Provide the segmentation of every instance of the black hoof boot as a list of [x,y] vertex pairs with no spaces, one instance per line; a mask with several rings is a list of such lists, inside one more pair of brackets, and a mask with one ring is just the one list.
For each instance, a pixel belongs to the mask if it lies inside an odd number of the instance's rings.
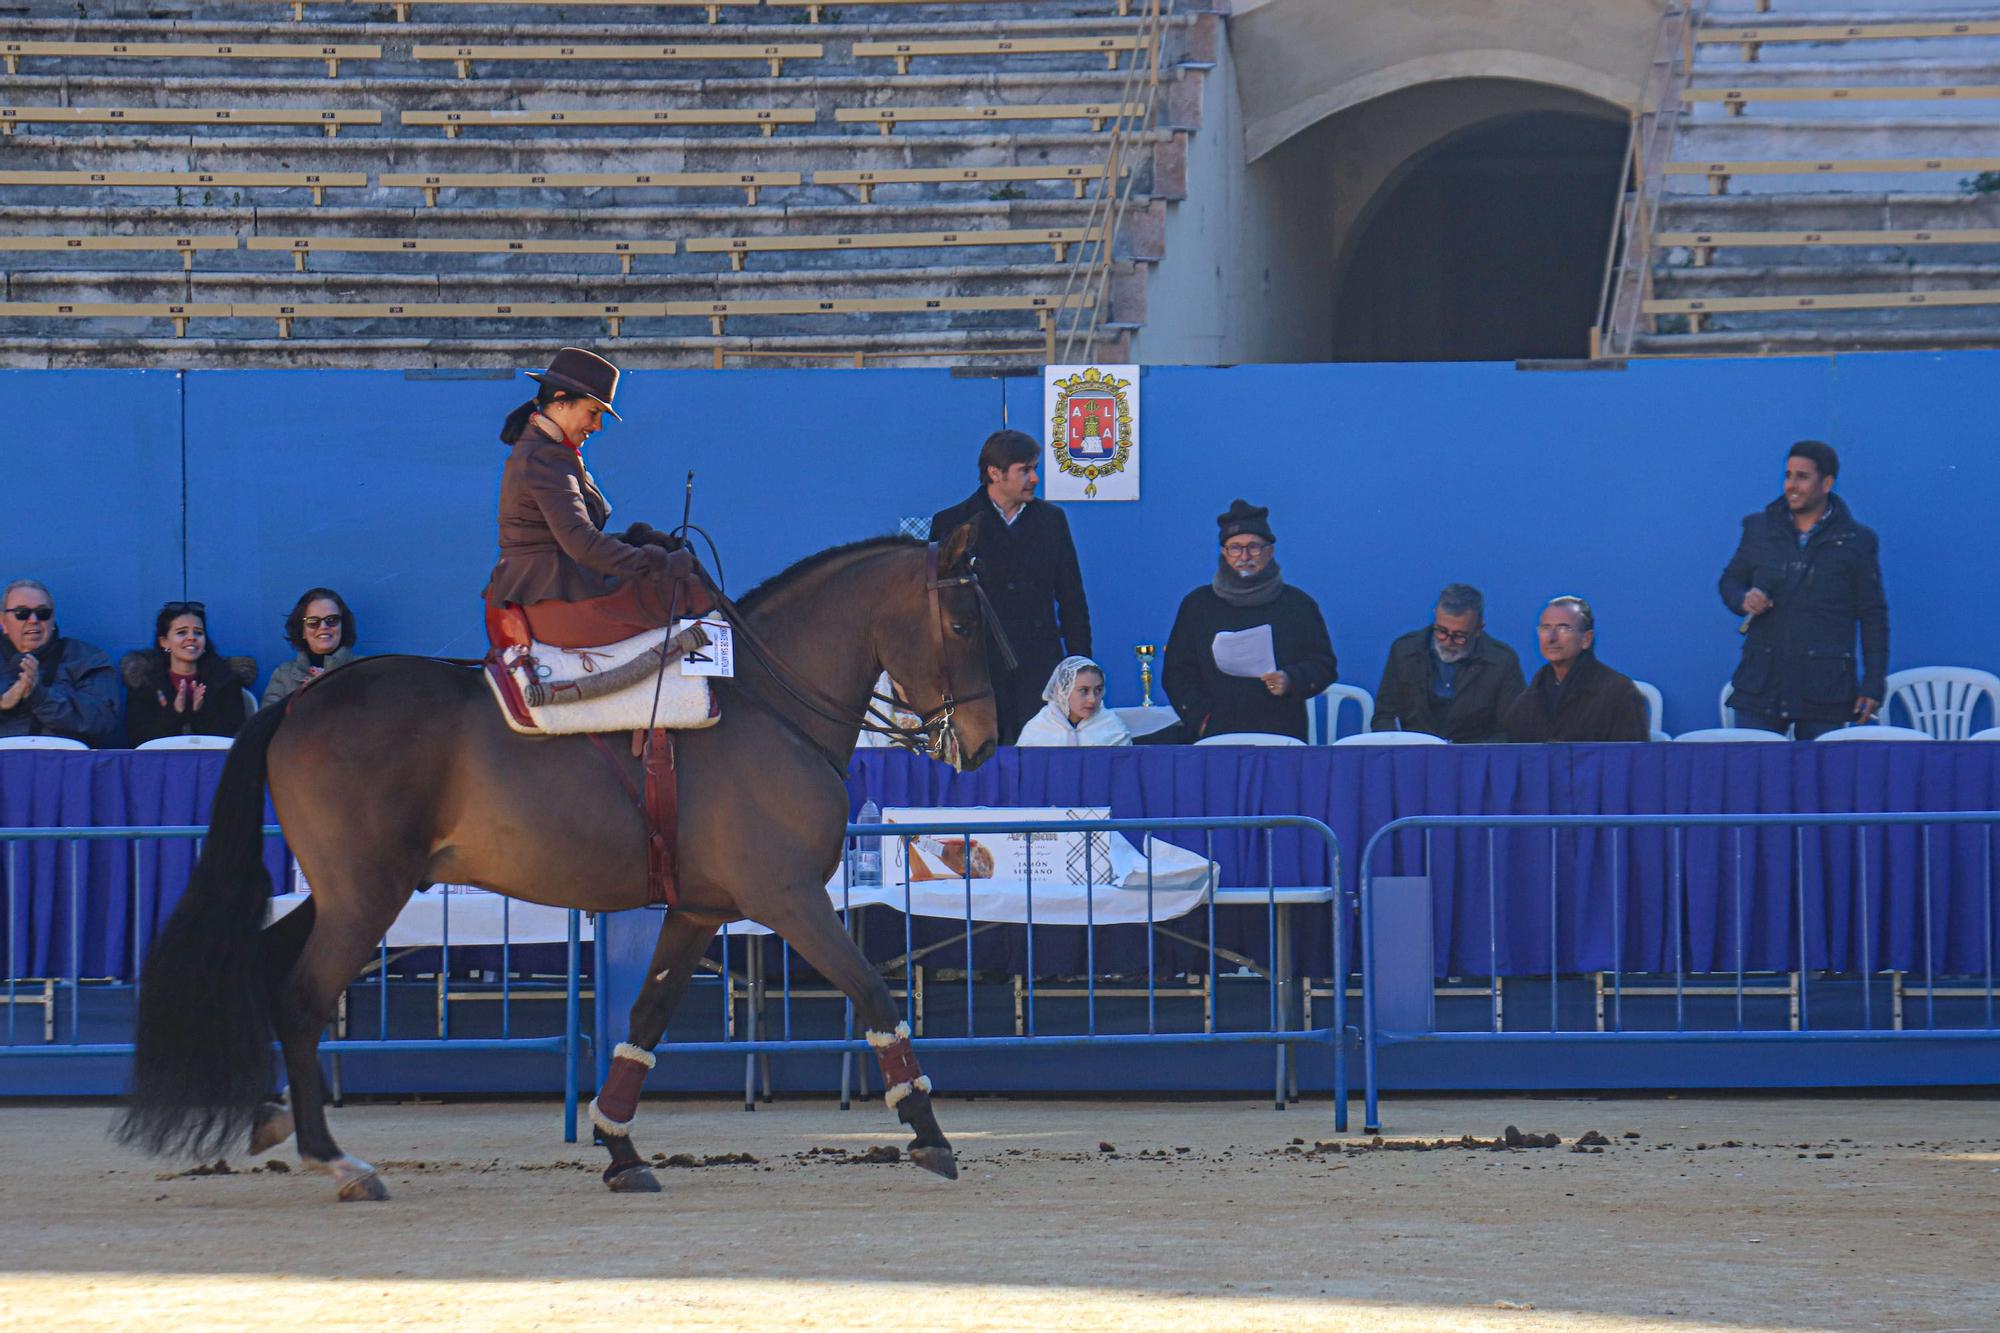
[[613,1164],[603,1172],[604,1183],[614,1192],[637,1193],[660,1193],[662,1188],[650,1168],[642,1161],[623,1164]]
[[949,1180],[956,1180],[958,1176],[953,1150],[946,1144],[927,1146],[913,1142],[908,1150],[910,1160],[924,1169]]

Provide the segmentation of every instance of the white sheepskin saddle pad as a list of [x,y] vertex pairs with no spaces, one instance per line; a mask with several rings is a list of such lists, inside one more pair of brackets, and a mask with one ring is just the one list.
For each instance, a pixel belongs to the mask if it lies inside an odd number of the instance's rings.
[[[684,674],[678,655],[661,674],[658,663],[671,629],[662,627],[617,643],[591,648],[563,648],[541,643],[507,650],[506,667],[527,703],[536,728],[523,727],[501,699],[503,713],[512,729],[523,734],[575,734],[657,728],[702,729],[719,720],[707,677]],[[583,698],[606,673],[637,674],[637,679],[608,693]],[[499,686],[488,676],[488,684],[498,696]]]

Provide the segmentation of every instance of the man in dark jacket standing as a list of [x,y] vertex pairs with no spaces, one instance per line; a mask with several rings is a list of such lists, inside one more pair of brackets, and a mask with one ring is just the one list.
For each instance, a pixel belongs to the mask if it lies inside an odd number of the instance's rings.
[[1512,648],[1484,632],[1482,594],[1470,585],[1451,584],[1440,593],[1431,625],[1395,639],[1378,689],[1372,731],[1408,730],[1436,735],[1452,743],[1486,743],[1506,740],[1500,719],[1525,686],[1518,657]]
[[973,549],[980,581],[1015,652],[1018,668],[1008,672],[990,640],[987,661],[996,697],[1001,743],[1014,743],[1024,725],[1042,708],[1042,694],[1057,664],[1066,656],[1091,656],[1090,621],[1078,559],[1065,514],[1036,495],[1041,447],[1020,431],[1002,430],[987,438],[979,457],[980,488],[964,501],[937,513],[931,521],[931,539],[942,544],[963,523],[974,524]]
[[[1276,539],[1268,523],[1268,509],[1237,500],[1218,519],[1222,553],[1212,581],[1188,593],[1181,604],[1165,651],[1162,684],[1180,718],[1183,738],[1188,742],[1224,734],[1267,733],[1307,739],[1308,701],[1337,679],[1337,663],[1323,617],[1312,597],[1285,583],[1274,556]],[[1217,659],[1219,635],[1268,632],[1272,670],[1249,674],[1233,652],[1227,665]]]
[[[1760,512],[1744,517],[1739,545],[1719,579],[1719,595],[1732,612],[1742,616],[1743,653],[1733,677],[1730,702],[1739,725],[1812,739],[1849,721],[1870,722],[1885,697],[1889,645],[1888,617],[1875,531],[1855,521],[1842,500],[1832,492],[1839,466],[1837,453],[1825,443],[1809,440],[1793,444],[1787,458],[1783,495]],[[1857,681],[1855,649],[1858,622],[1861,666]]]
[[1519,743],[1607,741],[1648,741],[1651,735],[1647,705],[1629,678],[1598,661],[1594,654],[1594,613],[1582,598],[1563,595],[1546,604],[1538,625],[1538,639],[1546,663],[1502,717],[1507,739]]
[[115,748],[125,744],[112,665],[108,655],[96,646],[58,633],[52,596],[44,585],[32,579],[17,579],[6,586],[0,620],[5,642],[0,642],[0,736],[54,736],[80,741],[93,748]]

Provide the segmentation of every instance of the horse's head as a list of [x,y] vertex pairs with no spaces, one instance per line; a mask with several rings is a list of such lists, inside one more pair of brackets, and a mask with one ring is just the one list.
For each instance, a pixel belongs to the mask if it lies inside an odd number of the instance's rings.
[[971,771],[991,757],[998,745],[998,717],[987,657],[988,634],[1002,634],[997,624],[989,625],[990,605],[978,587],[970,523],[959,528],[925,554],[922,596],[913,615],[902,618],[898,633],[886,636],[881,651],[883,667],[898,684],[907,703],[922,716],[929,754],[961,771]]

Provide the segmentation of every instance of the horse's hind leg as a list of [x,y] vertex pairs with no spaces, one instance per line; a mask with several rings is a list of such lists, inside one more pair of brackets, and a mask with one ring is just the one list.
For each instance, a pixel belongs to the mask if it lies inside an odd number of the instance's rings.
[[[304,902],[266,929],[263,938],[266,984],[272,999],[270,1012],[275,1016],[283,1012],[286,980],[297,963],[314,924],[317,909],[309,896]],[[271,1097],[256,1111],[248,1150],[253,1157],[278,1146],[291,1136],[295,1129],[295,1119],[291,1110],[281,1099],[279,1091],[274,1085]]]
[[633,1145],[630,1133],[644,1079],[654,1065],[653,1051],[664,1032],[670,1014],[690,980],[697,961],[715,935],[716,925],[698,923],[679,913],[670,913],[662,926],[648,974],[631,1009],[627,1042],[617,1047],[604,1085],[590,1104],[590,1116],[612,1158],[602,1178],[616,1192],[659,1192],[660,1185]]
[[816,885],[809,893],[801,892],[789,908],[767,922],[812,966],[853,1001],[866,1038],[881,1064],[886,1101],[915,1135],[908,1152],[913,1162],[948,1179],[957,1179],[955,1157],[936,1120],[929,1095],[932,1083],[921,1071],[912,1049],[908,1025],[901,1021],[887,985],[842,926]]
[[[333,1174],[341,1201],[387,1200],[388,1193],[371,1164],[342,1152],[332,1138],[326,1117],[324,1080],[317,1053],[321,1036],[339,996],[360,970],[402,905],[399,899],[372,904],[364,917],[350,910],[321,912],[288,979],[280,990],[275,1020],[289,1075],[299,1154],[305,1167]],[[333,902],[327,888],[319,888],[314,896]],[[406,875],[387,882],[410,883]]]

